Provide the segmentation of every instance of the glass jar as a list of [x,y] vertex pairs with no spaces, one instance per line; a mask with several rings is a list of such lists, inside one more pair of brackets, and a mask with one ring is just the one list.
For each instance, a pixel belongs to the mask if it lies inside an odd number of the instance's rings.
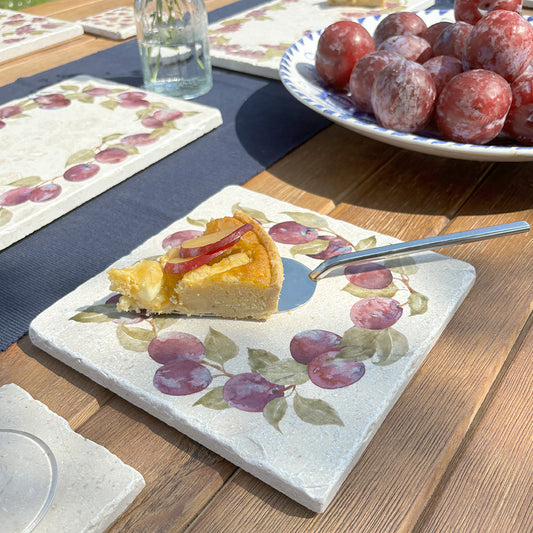
[[207,93],[212,87],[212,75],[209,51],[207,13],[203,0],[135,0],[134,4],[138,43],[143,73],[144,87],[149,90],[186,99],[191,99]]

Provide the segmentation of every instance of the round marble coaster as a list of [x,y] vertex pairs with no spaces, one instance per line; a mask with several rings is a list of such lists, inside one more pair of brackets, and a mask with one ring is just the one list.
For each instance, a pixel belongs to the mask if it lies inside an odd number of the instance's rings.
[[0,491],[2,495],[2,501],[0,507],[0,530],[16,533],[28,533],[34,529],[47,512],[53,500],[57,484],[57,465],[55,457],[49,447],[39,438],[29,433],[13,429],[0,429]]

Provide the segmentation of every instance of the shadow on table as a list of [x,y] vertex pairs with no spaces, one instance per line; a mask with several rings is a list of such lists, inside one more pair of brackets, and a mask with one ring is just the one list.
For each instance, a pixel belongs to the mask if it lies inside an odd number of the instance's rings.
[[[379,211],[452,217],[459,213],[463,215],[480,215],[517,212],[530,209],[533,204],[533,162],[509,162],[499,163],[462,160],[424,154],[392,146],[363,136],[332,123],[295,100],[280,82],[272,81],[249,97],[240,108],[236,117],[236,131],[240,142],[249,155],[266,167],[279,179],[292,186],[329,199],[337,204],[343,202]],[[274,164],[294,149],[291,159]],[[318,133],[317,138],[301,146]]]
[[279,81],[272,80],[251,95],[238,110],[235,120],[236,132],[240,142],[247,153],[263,166],[269,166],[329,125],[329,121],[295,100]]

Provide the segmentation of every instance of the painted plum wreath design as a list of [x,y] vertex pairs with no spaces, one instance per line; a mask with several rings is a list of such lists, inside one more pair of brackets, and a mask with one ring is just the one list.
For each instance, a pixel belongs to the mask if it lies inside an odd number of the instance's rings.
[[40,203],[51,201],[59,196],[63,190],[62,181],[72,183],[83,182],[95,177],[100,173],[102,166],[118,164],[127,158],[138,155],[143,147],[155,143],[161,138],[177,128],[176,121],[194,115],[197,111],[185,111],[169,108],[166,104],[149,100],[146,92],[122,87],[100,87],[89,83],[82,86],[65,83],[60,85],[58,91],[39,94],[0,108],[0,130],[6,127],[11,120],[19,120],[30,116],[29,112],[36,108],[52,111],[70,106],[74,100],[84,104],[96,104],[111,111],[117,108],[135,109],[134,121],[142,127],[138,132],[125,134],[118,132],[103,136],[95,146],[88,146],[67,156],[63,174],[46,178],[35,175],[23,177],[7,184],[10,188],[0,195],[0,227],[11,220],[13,213],[8,208],[29,202]]
[[[184,331],[172,329],[184,322],[175,317],[116,312],[116,305],[119,295],[112,295],[102,304],[87,307],[70,319],[78,322],[89,323],[115,322],[118,342],[125,349],[144,353],[159,364],[153,378],[153,385],[160,393],[176,396],[198,396],[193,405],[215,410],[234,408],[251,413],[261,413],[268,423],[281,432],[280,424],[290,408],[303,422],[314,425],[343,425],[343,421],[331,403],[322,398],[310,397],[301,391],[303,385],[330,391],[353,386],[365,376],[368,364],[386,367],[409,355],[409,344],[405,334],[393,327],[404,316],[404,308],[409,309],[409,316],[424,314],[428,308],[428,298],[411,288],[410,278],[418,269],[413,260],[404,259],[393,263],[370,263],[345,268],[344,276],[347,282],[342,290],[356,298],[348,313],[353,326],[341,333],[317,328],[294,332],[285,354],[275,354],[259,347],[246,347],[247,371],[235,373],[228,370],[228,362],[243,356],[237,343],[226,334],[210,326],[204,339]],[[288,247],[293,256],[301,254],[320,260],[353,250],[376,247],[376,237],[372,236],[353,244],[331,230],[326,219],[315,214],[303,212],[283,212],[292,220],[276,223],[268,219],[262,212],[235,204],[232,209],[244,211],[266,227],[274,240]],[[163,250],[199,235],[201,230],[189,229],[177,231],[165,237],[162,242]],[[187,218],[190,225],[205,226],[207,220]]]

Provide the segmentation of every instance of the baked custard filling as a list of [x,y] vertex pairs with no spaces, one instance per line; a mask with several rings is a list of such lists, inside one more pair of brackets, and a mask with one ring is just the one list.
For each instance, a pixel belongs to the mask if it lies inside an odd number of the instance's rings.
[[233,216],[210,220],[203,235],[213,234],[250,224],[252,229],[246,232],[231,246],[205,264],[183,272],[173,273],[172,262],[181,261],[178,249],[172,248],[156,260],[142,260],[127,268],[109,270],[110,289],[122,295],[117,305],[117,310],[165,314],[172,313],[201,316],[205,315],[232,318],[247,318],[264,319],[276,312],[283,279],[283,267],[276,245],[259,223],[242,212],[236,212]]

